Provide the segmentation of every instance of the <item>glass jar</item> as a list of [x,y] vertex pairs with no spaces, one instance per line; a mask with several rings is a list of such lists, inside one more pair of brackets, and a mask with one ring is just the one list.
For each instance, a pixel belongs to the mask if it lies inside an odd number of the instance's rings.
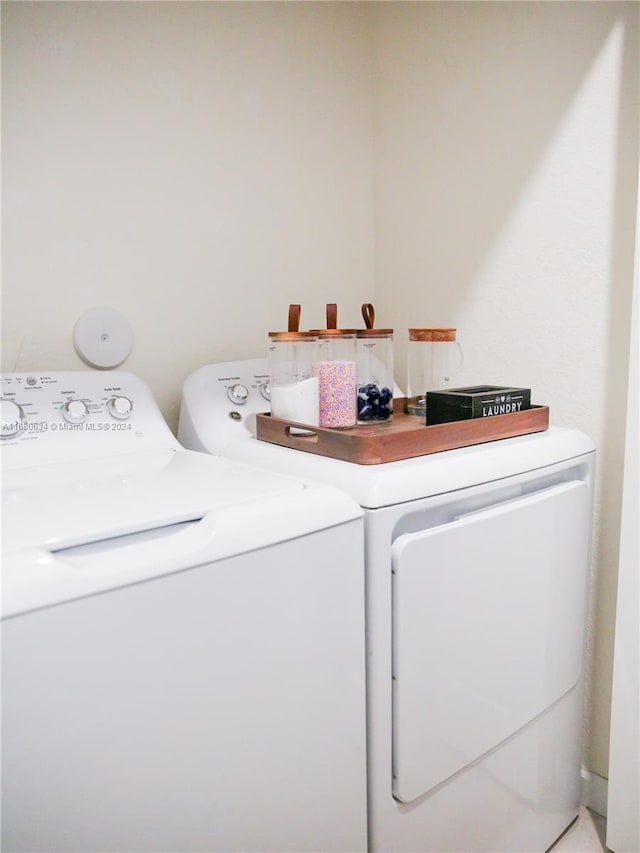
[[319,426],[319,381],[315,369],[318,341],[317,335],[309,332],[269,332],[269,360],[271,403],[271,412],[273,416],[305,425]]
[[456,340],[456,328],[427,327],[409,328],[407,410],[409,414],[426,417],[426,391],[445,390],[452,387],[455,379],[462,366],[463,358],[461,347]]
[[339,429],[355,427],[357,421],[356,408],[356,330],[325,329],[318,332],[318,359],[314,372],[319,382],[319,426]]
[[361,424],[389,422],[393,416],[393,329],[371,329],[357,330],[357,421]]

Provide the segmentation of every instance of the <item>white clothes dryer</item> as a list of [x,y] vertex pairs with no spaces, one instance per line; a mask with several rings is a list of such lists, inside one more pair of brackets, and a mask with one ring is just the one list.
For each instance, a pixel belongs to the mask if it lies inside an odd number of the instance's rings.
[[438,853],[544,853],[577,816],[580,790],[583,648],[595,453],[593,443],[578,430],[557,429],[386,464],[358,465],[255,440],[255,414],[268,409],[268,367],[265,359],[204,366],[184,383],[178,439],[187,446],[337,486],[364,507],[367,622],[368,776],[369,847],[372,851]]
[[366,845],[366,787],[363,524],[361,507],[339,490],[182,449],[167,427],[147,386],[130,373],[85,372],[5,374],[2,380],[2,850],[9,851],[307,851],[362,850]]

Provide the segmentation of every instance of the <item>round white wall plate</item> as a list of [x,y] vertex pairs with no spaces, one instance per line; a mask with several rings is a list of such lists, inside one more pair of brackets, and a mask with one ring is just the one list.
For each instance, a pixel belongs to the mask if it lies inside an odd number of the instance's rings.
[[118,366],[127,358],[131,351],[133,343],[133,335],[131,327],[125,317],[117,311],[110,308],[103,307],[93,309],[81,316],[74,327],[73,338],[74,345],[78,355],[88,364],[99,369],[106,369]]

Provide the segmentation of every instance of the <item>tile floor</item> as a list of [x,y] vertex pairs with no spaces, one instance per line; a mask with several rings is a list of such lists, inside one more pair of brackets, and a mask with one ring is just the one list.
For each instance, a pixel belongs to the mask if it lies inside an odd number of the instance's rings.
[[577,820],[571,827],[551,849],[548,853],[605,853],[608,849],[605,844],[606,832],[606,820],[582,805],[579,810],[579,815]]

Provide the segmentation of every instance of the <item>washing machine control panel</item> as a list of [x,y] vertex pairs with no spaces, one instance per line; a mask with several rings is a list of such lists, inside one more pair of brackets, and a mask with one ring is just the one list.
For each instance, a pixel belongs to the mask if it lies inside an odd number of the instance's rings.
[[3,450],[3,462],[19,459],[22,464],[30,464],[28,460],[37,459],[37,463],[85,457],[171,446],[175,441],[149,388],[136,376],[123,372],[64,371],[52,372],[11,373],[2,375],[0,439]]

